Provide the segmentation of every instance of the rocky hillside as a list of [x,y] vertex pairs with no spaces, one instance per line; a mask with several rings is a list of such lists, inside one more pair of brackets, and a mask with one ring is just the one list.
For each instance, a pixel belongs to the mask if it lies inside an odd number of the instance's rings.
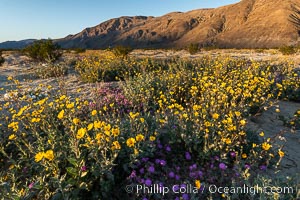
[[252,48],[275,47],[299,43],[299,34],[297,29],[290,21],[290,17],[292,13],[291,5],[300,5],[300,0],[243,0],[237,3],[213,9],[204,9],[194,10],[186,13],[176,12],[170,13],[160,17],[145,17],[141,16],[131,17],[122,17],[109,20],[94,27],[86,29],[79,33],[74,35],[70,35],[65,38],[57,40],[64,48],[78,47],[85,48],[106,48],[110,46],[121,45],[129,45],[136,48],[149,47],[157,48],[170,47],[184,47],[192,43],[198,43],[204,46],[212,46],[235,48]]

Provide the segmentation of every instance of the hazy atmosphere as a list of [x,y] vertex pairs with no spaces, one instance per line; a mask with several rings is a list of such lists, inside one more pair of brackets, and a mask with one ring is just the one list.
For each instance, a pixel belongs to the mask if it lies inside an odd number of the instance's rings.
[[109,19],[124,16],[134,16],[138,15],[151,16],[159,16],[175,11],[181,11],[183,12],[195,9],[204,8],[212,8],[237,2],[239,0],[213,0],[209,1],[201,0],[165,0],[139,1],[135,0],[123,1],[119,0],[105,1],[98,1],[94,0],[88,1],[79,0],[73,1],[69,0],[55,1],[51,1],[47,0],[43,1],[37,0],[0,0],[0,6],[1,10],[0,15],[0,25],[1,29],[0,36],[0,42],[26,39],[59,38],[79,32],[84,28],[94,26]]

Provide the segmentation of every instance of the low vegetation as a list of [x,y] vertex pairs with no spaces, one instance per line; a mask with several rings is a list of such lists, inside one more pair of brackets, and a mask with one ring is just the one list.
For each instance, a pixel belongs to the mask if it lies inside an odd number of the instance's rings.
[[2,55],[2,51],[0,51],[0,66],[2,66],[5,61],[5,60]]
[[60,48],[58,45],[53,43],[52,40],[48,39],[50,40],[40,40],[35,42],[31,45],[23,49],[23,52],[35,61],[42,62],[47,62],[51,63],[54,62],[60,58],[62,54],[61,53]]
[[[274,187],[285,186],[296,186],[293,179],[276,181],[265,172],[278,166],[285,155],[282,144],[277,142],[280,135],[270,139],[262,132],[251,132],[246,129],[249,117],[272,107],[277,99],[288,99],[299,87],[298,74],[293,71],[294,66],[289,63],[282,63],[276,66],[266,62],[259,62],[241,59],[205,57],[197,60],[169,59],[165,60],[120,58],[108,51],[103,57],[87,57],[77,62],[76,69],[81,78],[88,82],[117,82],[117,84],[106,83],[106,87],[100,87],[90,96],[83,96],[79,88],[77,98],[53,89],[51,85],[40,85],[33,89],[24,88],[12,77],[8,77],[8,83],[19,86],[7,92],[8,99],[0,107],[0,183],[1,198],[6,199],[172,199],[198,199],[200,194],[202,199],[277,199],[282,198],[291,199],[296,198],[296,193],[286,194],[275,193],[237,194],[227,192],[213,193],[206,190],[209,185],[235,187],[242,187],[246,185],[257,185],[258,189],[266,185]],[[167,194],[136,191],[139,185],[150,187],[155,184],[159,187],[171,189]],[[300,118],[300,109],[290,121],[291,128],[295,128]]]
[[50,64],[46,66],[41,66],[36,69],[35,74],[40,78],[45,78],[60,77],[66,75],[67,75],[68,71],[68,67],[66,65],[58,64]]
[[296,50],[298,49],[292,46],[282,46],[284,47],[280,47],[279,50],[283,55],[291,55],[297,53],[298,50]]
[[200,51],[199,46],[198,44],[191,43],[188,47],[187,49],[190,54],[193,55],[199,52]]
[[124,46],[117,46],[113,48],[112,49],[113,54],[117,57],[126,58],[130,52],[134,51],[133,50],[131,47],[127,46],[128,47]]

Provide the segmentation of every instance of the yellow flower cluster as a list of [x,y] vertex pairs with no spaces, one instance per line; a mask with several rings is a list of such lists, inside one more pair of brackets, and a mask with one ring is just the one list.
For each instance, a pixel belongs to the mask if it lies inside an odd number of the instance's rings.
[[40,161],[44,158],[50,161],[52,161],[54,158],[54,154],[53,150],[48,150],[45,152],[38,152],[35,156],[35,162],[39,162]]

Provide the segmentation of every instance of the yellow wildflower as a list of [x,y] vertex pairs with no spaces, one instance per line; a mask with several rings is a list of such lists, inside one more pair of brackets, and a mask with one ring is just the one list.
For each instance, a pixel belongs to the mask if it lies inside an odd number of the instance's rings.
[[246,121],[244,120],[240,120],[240,123],[243,127],[246,123]]
[[144,136],[142,134],[138,134],[136,137],[136,141],[138,142],[144,140]]
[[219,114],[215,113],[212,115],[213,119],[218,119],[219,118]]
[[94,125],[95,124],[91,123],[87,125],[89,126],[87,128],[89,132],[92,128],[93,130]]
[[74,102],[72,103],[67,104],[66,108],[67,107],[69,109],[75,108],[74,107]]
[[45,152],[44,155],[44,156],[47,160],[52,161],[54,158],[54,154],[53,150],[49,150]]
[[93,116],[97,114],[97,112],[98,111],[94,110],[91,112],[92,116]]
[[44,152],[40,152],[36,154],[35,157],[35,162],[38,162],[43,159],[44,155]]
[[59,99],[61,101],[65,99],[66,97],[66,95],[62,95]]
[[271,147],[271,145],[269,143],[265,142],[262,144],[262,149],[266,151],[268,151]]
[[195,185],[197,189],[200,189],[201,185],[201,184],[200,180],[195,180]]
[[16,135],[15,134],[11,134],[8,138],[9,140],[13,140],[16,139]]
[[154,136],[150,136],[150,141],[155,141],[156,137]]
[[113,144],[112,150],[120,150],[121,148],[121,147],[118,141],[114,141]]
[[279,150],[278,153],[280,157],[283,157],[285,154],[283,151]]
[[100,129],[102,125],[101,121],[94,121],[94,128],[96,129]]
[[260,132],[259,136],[260,135],[262,138],[264,136],[264,132]]
[[133,147],[135,145],[136,141],[134,138],[131,138],[127,139],[126,143],[128,147]]
[[57,115],[58,119],[62,119],[64,116],[64,110],[61,110],[58,115],[58,117]]
[[79,139],[83,138],[87,131],[85,128],[81,128],[77,131],[77,134],[76,138]]
[[114,128],[112,129],[112,133],[116,138],[120,133],[120,132],[119,128]]
[[75,125],[78,125],[80,121],[80,119],[76,118],[75,118],[72,120]]

